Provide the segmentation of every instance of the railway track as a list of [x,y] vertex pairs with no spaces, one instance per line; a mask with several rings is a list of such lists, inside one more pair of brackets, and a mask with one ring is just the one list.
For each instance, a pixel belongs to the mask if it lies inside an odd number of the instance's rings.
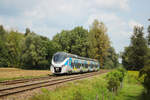
[[15,86],[8,87],[2,88],[0,88],[0,97],[2,97],[18,93],[26,91],[35,89],[39,88],[44,87],[55,85],[62,83],[71,81],[85,78],[93,76],[99,74],[106,72],[104,71],[100,72],[102,71],[98,72],[96,72],[81,74],[74,75],[70,76],[62,77],[58,77],[54,79],[55,78],[49,78],[51,79],[37,81],[26,84],[23,84]]
[[43,80],[50,79],[54,77],[53,75],[51,75],[47,76],[41,77],[29,79],[19,79],[7,81],[0,82],[0,85],[13,85],[14,84],[23,83],[31,81]]

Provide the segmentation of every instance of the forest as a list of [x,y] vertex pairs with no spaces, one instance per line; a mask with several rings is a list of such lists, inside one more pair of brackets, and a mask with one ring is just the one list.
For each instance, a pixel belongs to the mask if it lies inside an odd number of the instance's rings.
[[103,22],[100,22],[96,19],[90,27],[89,31],[81,26],[76,27],[71,30],[63,30],[59,33],[56,34],[51,40],[47,37],[42,36],[37,34],[38,33],[33,32],[28,28],[26,28],[25,33],[18,32],[17,30],[13,30],[7,31],[1,24],[0,29],[0,67],[14,67],[26,69],[49,69],[50,65],[51,65],[51,61],[53,54],[59,51],[62,51],[78,55],[84,57],[92,58],[95,59],[99,60],[100,64],[101,64],[102,68],[113,68],[117,67],[119,63],[118,60],[118,55],[115,51],[115,50],[111,45],[110,39],[109,38],[107,34],[107,29]]

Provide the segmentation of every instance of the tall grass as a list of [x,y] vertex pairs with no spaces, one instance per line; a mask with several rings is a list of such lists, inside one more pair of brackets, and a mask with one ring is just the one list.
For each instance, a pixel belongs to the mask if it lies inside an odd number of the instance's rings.
[[122,90],[120,90],[118,94],[115,98],[115,100],[144,100],[141,96],[144,89],[141,83],[141,81],[144,79],[139,79],[139,72],[137,71],[128,71],[127,75],[126,76],[124,81]]
[[100,77],[95,77],[92,79],[86,79],[78,81],[75,83],[73,83],[73,82],[61,87],[57,88],[56,90],[50,91],[46,89],[42,89],[42,91],[43,93],[39,95],[38,94],[31,98],[30,100],[109,100],[113,98],[113,93],[109,92],[106,87],[105,80],[104,81],[103,76],[98,76]]
[[117,94],[114,93],[109,91],[107,88],[107,86],[105,78],[106,75],[105,74],[103,75],[97,76],[93,78],[81,80],[74,82],[69,83],[59,87],[54,90],[50,90],[43,88],[42,90],[42,94],[37,94],[31,98],[29,99],[32,100],[140,100],[140,96],[143,90],[143,86],[140,83],[138,79],[138,72],[130,72],[130,70],[127,74],[123,83],[123,88],[119,90]]

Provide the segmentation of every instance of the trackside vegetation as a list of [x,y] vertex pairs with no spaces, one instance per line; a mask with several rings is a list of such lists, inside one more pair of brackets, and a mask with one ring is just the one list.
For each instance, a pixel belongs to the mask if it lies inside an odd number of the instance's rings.
[[[117,92],[109,91],[109,87],[108,89],[109,84],[108,79],[105,78],[109,75],[110,75],[110,73],[97,76],[94,77],[89,79],[80,80],[75,82],[67,83],[66,85],[60,86],[53,90],[49,90],[45,88],[41,89],[42,93],[41,94],[37,94],[29,99],[30,100],[144,100],[139,98],[142,98],[142,93],[144,89],[139,80],[137,80],[138,78],[138,71],[129,71],[124,73],[126,73],[126,74],[122,82],[123,86],[122,87],[118,87],[118,91]],[[118,71],[119,74],[119,71],[114,70],[113,72],[115,73]]]
[[117,69],[113,71],[108,73],[106,76],[108,86],[106,87],[110,90],[108,91],[117,92],[120,86],[121,89],[122,88],[123,82],[126,72],[126,70],[125,69],[120,67],[120,68]]
[[136,70],[140,71],[139,76],[139,78],[143,78],[143,81],[141,82],[143,85],[145,89],[145,91],[143,91],[143,95],[144,93],[146,98],[148,97],[145,95],[150,95],[150,83],[149,85],[150,81],[150,24],[148,27],[148,33],[147,37],[143,31],[144,28],[143,27],[135,26],[134,28],[133,35],[131,37],[131,42],[129,46],[125,47],[125,49],[123,53],[122,54],[122,63],[124,67],[128,70]]

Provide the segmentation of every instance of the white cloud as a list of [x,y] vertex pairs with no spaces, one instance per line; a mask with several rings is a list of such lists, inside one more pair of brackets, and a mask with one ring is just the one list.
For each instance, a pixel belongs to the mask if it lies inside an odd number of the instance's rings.
[[128,0],[94,0],[94,4],[98,5],[100,7],[113,8],[120,8],[126,10],[130,9],[129,8],[128,4]]
[[[128,27],[128,23],[127,23],[122,19],[114,13],[107,13],[101,12],[103,13],[92,14],[94,15],[89,16],[87,23],[84,25],[87,27],[92,24],[92,23],[94,20],[95,19],[99,19],[97,20],[101,21],[105,23],[107,27],[109,27],[108,31],[115,32],[116,31],[121,31],[126,30],[126,27]],[[119,32],[117,33],[114,34],[121,34]]]
[[[14,0],[13,2],[10,0],[3,0],[1,1],[1,5],[5,5],[4,9],[5,8],[9,8],[5,10],[9,10],[11,9],[7,6],[12,6],[12,9],[16,9],[13,11],[19,11],[17,10],[21,11],[16,13],[21,13],[17,16],[13,16],[13,22],[6,20],[10,20],[12,18],[4,18],[3,16],[3,23],[1,24],[9,24],[10,26],[10,22],[13,23],[13,26],[19,24],[20,26],[23,25],[23,27],[32,27],[36,24],[45,25],[45,22],[49,22],[50,25],[51,23],[60,26],[64,26],[64,24],[72,23],[73,25],[76,21],[80,21],[79,22],[84,19],[85,19],[85,16],[88,16],[92,14],[94,10],[98,10],[100,8],[106,9],[111,8],[112,10],[112,8],[117,10],[119,8],[124,10],[129,8],[128,4],[128,0],[91,0],[93,1],[89,0],[53,0],[29,0],[23,1],[23,2],[19,0]],[[26,6],[29,5],[29,7]]]
[[22,13],[26,16],[28,16],[42,18],[47,17],[54,18],[56,16],[61,16],[59,15],[65,16],[63,15],[68,15],[72,17],[85,15],[86,12],[86,14],[90,11],[94,11],[91,9],[101,9],[99,8],[106,9],[125,10],[129,9],[129,7],[128,0],[91,0],[93,1],[89,0],[59,0],[60,1],[56,0],[37,0],[37,3],[30,8],[30,10],[26,10],[26,11]]
[[135,25],[136,26],[142,27],[143,25],[138,22],[134,20],[130,20],[129,23],[128,23],[130,28],[133,29]]
[[131,34],[128,30],[129,26],[128,27],[128,22],[125,22],[122,18],[118,16],[114,13],[109,13],[99,12],[101,13],[94,14],[90,16],[89,16],[88,20],[85,24],[84,26],[87,28],[90,24],[91,25],[94,20],[94,19],[98,19],[100,21],[104,22],[104,23],[108,29],[108,32],[107,32],[112,42],[112,45],[116,48],[117,52],[122,51],[123,51],[123,47],[126,45],[128,45]]
[[[109,26],[108,33],[115,45],[115,42],[119,43],[118,41],[123,42],[124,38],[129,37],[130,34],[127,32],[125,27],[128,27],[128,23],[127,23],[122,19],[114,13],[109,13],[113,10],[120,11],[125,11],[130,9],[129,6],[129,0],[28,0],[24,1],[16,0],[3,0],[1,1],[0,2],[0,9],[1,7],[5,8],[2,10],[8,10],[7,16],[3,15],[0,14],[0,24],[2,24],[6,27],[8,28],[12,28],[12,27],[16,29],[16,27],[20,30],[18,31],[24,32],[25,28],[28,27],[35,32],[48,37],[51,38],[58,32],[59,32],[63,29],[67,29],[74,28],[74,26],[79,25],[83,25],[87,28],[89,27],[95,18],[105,23],[108,28]],[[9,12],[10,12],[14,13],[16,10],[16,15],[9,16]],[[110,12],[101,12],[105,10],[109,10]],[[10,10],[13,9],[15,10]]]

